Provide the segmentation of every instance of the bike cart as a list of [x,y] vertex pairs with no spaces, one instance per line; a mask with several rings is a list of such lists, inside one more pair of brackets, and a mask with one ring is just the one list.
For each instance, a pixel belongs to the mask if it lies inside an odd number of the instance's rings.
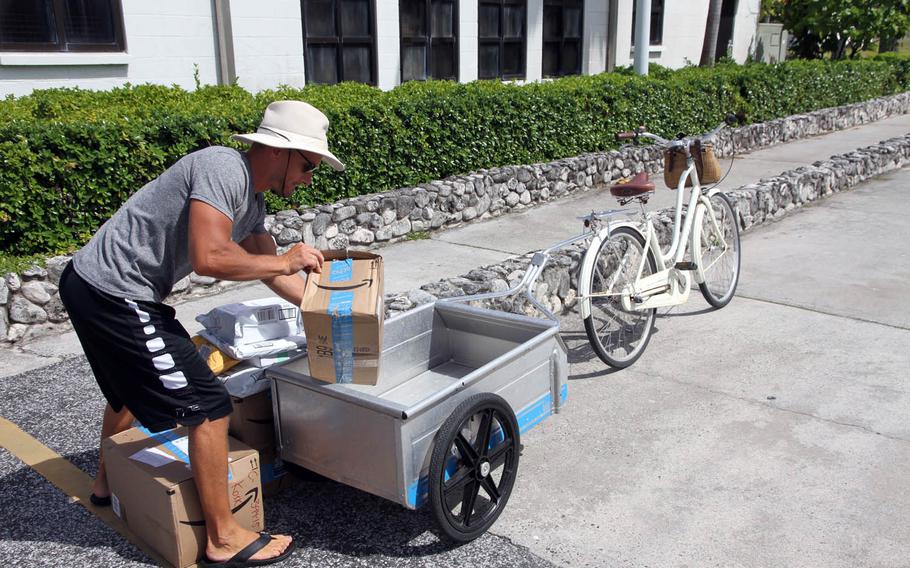
[[[521,434],[561,408],[567,398],[567,351],[559,336],[558,320],[530,294],[530,284],[542,270],[547,256],[539,254],[520,284],[509,291],[431,302],[385,321],[380,374],[377,386],[326,383],[310,378],[305,355],[269,368],[277,438],[281,459],[415,510],[429,501],[434,517],[445,536],[465,543],[480,536],[494,523],[508,501],[518,469]],[[508,295],[525,286],[529,300],[550,318],[543,319],[470,306],[461,302]]]

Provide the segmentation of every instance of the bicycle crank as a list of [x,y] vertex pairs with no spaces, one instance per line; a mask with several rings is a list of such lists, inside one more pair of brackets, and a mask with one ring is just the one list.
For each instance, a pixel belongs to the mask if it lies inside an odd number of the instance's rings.
[[635,290],[631,293],[622,295],[623,308],[629,311],[638,311],[681,304],[687,301],[690,290],[690,274],[675,268],[671,268],[643,278],[636,283]]

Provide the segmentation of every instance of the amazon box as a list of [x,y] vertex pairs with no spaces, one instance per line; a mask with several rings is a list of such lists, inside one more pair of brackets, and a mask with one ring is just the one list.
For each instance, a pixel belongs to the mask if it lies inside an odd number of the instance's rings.
[[[182,568],[195,563],[204,555],[206,543],[205,523],[188,458],[188,440],[186,427],[152,434],[144,428],[133,428],[106,439],[102,443],[114,514],[119,516],[134,533],[175,567]],[[234,439],[229,437],[228,474],[228,494],[233,515],[243,527],[258,532],[263,530],[264,520],[259,453]]]
[[347,383],[375,385],[378,379],[384,315],[383,296],[383,263],[381,257],[372,253],[357,251],[323,251],[325,260],[321,274],[309,273],[301,307],[307,342],[309,374],[319,380],[332,383]]
[[269,497],[274,496],[295,484],[297,480],[293,475],[289,473],[284,462],[279,456],[275,448],[260,451],[261,480],[264,496]]
[[273,450],[276,445],[272,399],[270,390],[265,390],[243,397],[231,395],[233,410],[229,420],[229,434],[244,443],[262,453],[266,450]]

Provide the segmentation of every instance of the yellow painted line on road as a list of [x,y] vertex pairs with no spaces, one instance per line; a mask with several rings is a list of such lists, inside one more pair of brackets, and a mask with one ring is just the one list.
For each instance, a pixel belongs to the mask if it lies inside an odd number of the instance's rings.
[[0,444],[16,457],[42,476],[69,497],[71,501],[81,505],[132,543],[150,558],[161,566],[172,566],[131,532],[124,522],[116,516],[110,507],[97,507],[91,504],[89,498],[92,481],[90,476],[5,418],[0,417]]

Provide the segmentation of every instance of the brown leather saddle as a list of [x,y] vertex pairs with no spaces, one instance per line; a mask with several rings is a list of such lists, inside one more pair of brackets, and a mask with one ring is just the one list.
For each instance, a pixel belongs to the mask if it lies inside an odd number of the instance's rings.
[[610,191],[612,195],[620,199],[645,198],[651,193],[655,191],[655,185],[649,178],[647,172],[643,171],[638,173],[628,181],[610,185]]

